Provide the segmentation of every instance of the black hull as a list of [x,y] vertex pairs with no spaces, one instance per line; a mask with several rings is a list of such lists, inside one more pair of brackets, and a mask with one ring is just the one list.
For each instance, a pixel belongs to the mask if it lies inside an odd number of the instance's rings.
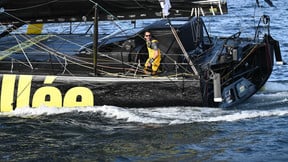
[[[224,100],[220,103],[214,106],[218,105],[220,107],[231,107],[242,103],[249,98],[259,91],[265,84],[269,78],[272,72],[274,64],[274,51],[277,51],[277,45],[275,46],[276,41],[270,36],[266,35],[262,43],[256,44],[250,44],[247,48],[251,49],[247,54],[242,57],[240,61],[235,64],[231,63],[218,64],[211,67],[215,73],[219,73],[221,76],[221,95]],[[212,99],[213,94],[211,93],[205,97],[210,106],[216,103]],[[208,84],[206,91],[213,92],[213,81]]]
[[[157,22],[134,34],[127,36],[114,36],[106,40],[102,39],[99,43],[97,63],[91,52],[92,44],[88,44],[94,38],[83,35],[47,35],[24,37],[20,34],[18,38],[10,37],[1,38],[4,43],[0,45],[1,53],[0,58],[1,80],[0,112],[12,111],[16,108],[27,107],[38,107],[42,105],[50,107],[83,107],[87,106],[108,105],[127,107],[189,106],[231,107],[243,102],[256,93],[266,82],[271,75],[274,64],[274,54],[276,54],[276,60],[281,62],[281,56],[278,42],[267,34],[261,39],[240,38],[240,33],[224,38],[213,38],[205,35],[205,26],[200,18],[196,18],[183,25],[175,26],[178,32],[178,36],[173,35],[170,28],[165,20]],[[147,29],[160,43],[159,47],[163,53],[160,72],[153,76],[144,73],[143,67],[147,57],[145,42],[142,36]],[[175,39],[177,37],[183,42],[183,47],[188,56],[183,56],[183,51]],[[193,70],[192,66],[187,63],[190,58],[198,74]],[[78,42],[71,45],[71,41]],[[21,41],[19,45],[16,40]]]
[[171,78],[169,79],[160,77],[148,78],[120,78],[98,77],[85,77],[57,76],[24,75],[5,74],[0,76],[1,82],[1,89],[0,112],[7,112],[12,111],[16,108],[27,107],[37,107],[41,106],[58,107],[81,107],[103,105],[112,105],[126,107],[137,107],[141,108],[163,106],[203,106],[200,88],[200,84],[199,79],[193,79],[193,78],[182,80],[179,78]]

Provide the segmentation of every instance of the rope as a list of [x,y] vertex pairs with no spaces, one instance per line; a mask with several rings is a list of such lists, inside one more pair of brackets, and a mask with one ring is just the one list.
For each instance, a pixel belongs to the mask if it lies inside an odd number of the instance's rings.
[[[92,68],[93,67],[89,67],[79,64],[81,63],[77,63],[80,62],[89,64],[89,62],[86,62],[75,58],[64,54],[57,51],[53,51],[55,50],[47,46],[42,43],[38,42],[40,43],[35,43],[34,45],[51,54],[55,56],[57,56],[63,59],[66,59],[63,57],[68,57],[67,61],[68,59],[69,61],[78,65],[81,66],[88,68]],[[27,39],[29,38],[22,35],[23,38]],[[29,39],[32,41],[33,43],[33,39]],[[76,62],[77,60],[78,62]],[[73,61],[74,60],[76,61]]]
[[[59,57],[65,60],[66,61],[68,61],[77,65],[80,66],[90,69],[93,69],[92,65],[91,67],[83,65],[83,63],[93,65],[92,63],[81,60],[74,57],[72,57],[68,55],[66,55],[57,51],[53,51],[55,50],[51,48],[44,44],[39,42],[38,44],[35,43],[34,45],[49,53],[53,55],[57,58]],[[101,54],[103,56],[119,63],[123,63],[128,66],[129,66],[134,69],[136,68],[136,67],[126,62],[124,62],[122,61],[109,56],[108,55],[103,53],[98,53]],[[99,67],[114,69],[121,69],[123,68],[118,68],[108,67],[103,65],[99,65]],[[65,65],[62,64],[60,60],[59,61],[59,62],[63,67],[65,70]],[[27,37],[23,36],[24,38],[28,39]],[[141,69],[143,72],[145,71]]]
[[[37,43],[33,43],[38,47],[47,52],[61,58],[67,61],[67,60],[75,64],[79,64],[77,65],[82,66],[90,69],[93,67],[88,67],[81,64],[82,63],[84,63],[94,65],[88,62],[85,62],[81,60],[77,59],[74,57],[70,57],[64,54],[60,53],[58,52],[60,51],[55,51],[49,47],[39,42],[36,44]],[[55,35],[56,37],[68,42],[72,44],[77,45],[81,47],[84,47],[76,43],[58,36],[56,35]],[[102,55],[108,58],[117,62],[123,62],[120,60],[118,60],[107,55],[103,54]],[[6,12],[4,12],[8,15],[16,19],[21,22],[26,23],[25,21],[18,18]],[[98,6],[107,13],[113,15],[110,13],[102,7],[96,3],[93,2],[94,4]],[[124,32],[124,30],[119,25],[115,23],[118,28],[122,31]],[[133,68],[135,68],[135,67],[127,63],[124,64],[127,65]],[[58,62],[65,68],[60,61]],[[27,39],[34,41],[28,38],[26,38],[26,39]],[[64,57],[69,57],[67,58],[64,59]],[[92,2],[91,0],[89,1]],[[36,7],[38,6],[33,6]],[[44,47],[41,47],[42,46]],[[73,61],[74,60],[76,61]]]
[[250,51],[241,61],[242,62],[239,62],[235,67],[234,65],[233,69],[224,76],[222,77],[225,78],[226,78],[234,71],[249,57],[254,51],[257,47],[258,48],[259,45],[255,45]]
[[63,68],[62,74],[65,74],[65,71],[69,69],[66,68],[68,64],[67,61],[66,57],[64,57],[64,64],[63,66],[62,64]]
[[[99,7],[101,9],[109,15],[113,17],[113,20],[120,20],[110,12],[108,11],[107,10],[97,3],[91,0],[88,0],[96,6],[94,7]],[[120,25],[115,22],[116,21],[112,21],[115,25],[115,26],[119,28],[121,32],[122,31],[126,36],[126,34]]]
[[194,65],[193,64],[193,63],[189,57],[188,54],[185,49],[178,35],[177,34],[176,30],[175,29],[171,24],[172,23],[169,23],[171,30],[174,36],[182,51],[185,57],[188,62],[188,63],[193,71],[195,75],[198,75],[198,73]]
[[24,55],[24,56],[26,59],[31,69],[33,69],[33,67],[28,57],[22,47],[20,41],[19,43],[19,39],[14,35],[13,35],[17,42],[19,46],[19,47]]
[[[78,59],[77,58],[66,55],[55,50],[40,42],[34,42],[34,45],[47,52],[52,55],[54,55],[60,64],[63,68],[63,70],[62,74],[66,73],[67,72],[73,77],[77,77],[67,69],[68,62],[74,63],[75,64],[89,69],[93,69],[93,67],[88,66],[84,66],[83,63],[90,65],[94,65],[92,63]],[[130,76],[112,73],[99,69],[97,70],[105,75],[117,77],[131,78]],[[125,62],[125,64],[133,68],[128,70],[134,70],[136,75],[137,71],[140,71],[144,72],[144,69],[139,69],[139,65],[136,67],[130,64]],[[84,47],[72,41],[71,41],[57,35],[52,35],[58,38],[66,41],[80,47]],[[3,12],[6,14],[25,24],[29,24],[28,23],[6,12]],[[109,56],[102,53],[99,53],[106,57],[117,62],[123,62],[121,61]],[[168,79],[172,82],[175,82],[170,78],[173,77],[178,77],[177,74],[175,75],[166,75],[167,79]],[[29,60],[28,56],[25,55],[25,50],[21,49],[24,54],[30,65],[30,67],[32,66],[33,67],[30,61]],[[27,36],[19,34],[24,38],[33,42],[33,41],[34,40]],[[113,21],[113,22],[122,32],[124,31],[120,25]],[[96,86],[96,84],[92,84],[88,82],[84,81],[79,81],[86,84],[87,85]],[[13,61],[14,63],[14,58],[12,58],[11,70],[12,70],[14,66]],[[58,59],[60,58],[64,59],[65,63],[63,65],[62,62]],[[102,7],[98,5],[101,9],[108,13],[110,13]],[[19,60],[15,60],[27,66],[25,63]],[[192,75],[184,73],[181,75],[185,76]],[[100,66],[100,64],[99,67],[103,67],[110,68],[112,67]],[[56,2],[58,0],[53,1],[49,2],[50,3]],[[49,3],[44,4],[44,3],[40,5],[45,5]],[[36,6],[32,6],[31,8],[34,7],[38,7]],[[133,78],[137,77],[136,76],[135,74]],[[140,76],[141,79],[144,76]],[[24,9],[28,9],[26,8],[21,8]],[[6,10],[9,11],[13,11],[11,10]],[[179,63],[180,67],[182,67]],[[178,86],[177,84],[174,85]],[[110,15],[112,15],[111,12]],[[116,18],[115,15],[114,18]]]
[[[74,63],[75,64],[89,69],[93,69],[93,67],[82,65],[84,64],[93,65],[92,63],[81,60],[74,57],[69,56],[59,52],[60,51],[55,51],[55,50],[40,42],[38,42],[34,45],[36,46],[52,55],[56,56],[57,59],[63,68],[63,73],[66,71],[73,75],[67,68],[68,62]],[[132,69],[127,69],[135,71],[136,74],[139,70],[144,72],[144,70],[143,69],[139,69],[140,65],[136,66],[129,64],[131,63],[124,62],[125,65],[127,65]],[[80,47],[84,47],[72,41],[71,41],[57,35],[53,35],[56,37],[78,46]],[[109,56],[105,54],[101,53],[99,54],[101,54],[107,58],[120,63],[123,63],[123,61],[117,59]],[[24,24],[28,23],[6,12],[4,13],[16,19],[21,22],[26,23]],[[101,6],[96,3],[92,2],[94,1],[88,0],[98,6],[107,13],[109,13],[111,16],[112,14],[106,10]],[[112,75],[111,73],[101,70],[99,70],[103,73],[113,76],[119,76],[117,73],[116,75],[114,74]],[[120,30],[123,31],[122,27],[113,21]],[[64,59],[65,63],[63,64],[58,58]],[[32,42],[33,40],[33,39],[23,36],[25,39],[30,39]],[[103,66],[98,65],[101,67],[110,68],[114,68],[101,65]],[[114,15],[114,17],[117,21],[117,19]],[[179,65],[181,67],[182,67],[180,63]],[[36,7],[38,6],[34,6],[32,7]],[[46,4],[41,4],[44,5]]]
[[52,3],[56,2],[59,0],[55,0],[48,2],[36,5],[22,8],[14,9],[4,9],[9,12],[11,11],[11,12],[23,10],[31,9],[46,5]]

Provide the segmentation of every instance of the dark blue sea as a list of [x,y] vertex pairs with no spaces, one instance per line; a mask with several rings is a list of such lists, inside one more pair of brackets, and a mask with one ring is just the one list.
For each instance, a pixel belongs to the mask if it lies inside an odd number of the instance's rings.
[[[40,107],[36,109],[30,108],[23,108],[10,113],[0,113],[0,161],[107,161],[118,162],[141,161],[202,161],[237,162],[288,161],[288,65],[276,65],[272,75],[263,89],[243,104],[228,109],[191,107],[165,107],[128,109],[111,106],[101,106],[86,108],[54,108]],[[287,37],[288,21],[288,6],[286,0],[271,0],[276,7],[270,7],[262,0],[258,0],[263,7],[255,8],[255,0],[248,1],[228,0],[229,14],[225,15],[205,18],[207,27],[214,35],[219,36],[223,35],[228,36],[241,30],[243,36],[254,37],[255,28],[261,15],[266,14],[271,17],[271,35],[280,42],[283,58],[287,63],[288,59],[288,41]],[[103,25],[103,30],[107,30],[112,28]],[[150,22],[140,22],[144,26]],[[122,22],[124,26],[130,24]]]

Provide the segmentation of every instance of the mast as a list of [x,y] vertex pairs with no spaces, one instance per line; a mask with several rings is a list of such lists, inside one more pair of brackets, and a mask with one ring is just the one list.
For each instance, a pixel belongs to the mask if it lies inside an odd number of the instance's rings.
[[94,25],[93,40],[93,60],[94,70],[94,74],[96,77],[98,73],[97,72],[97,63],[98,47],[98,9],[97,11],[98,7],[98,4],[96,3],[94,7]]

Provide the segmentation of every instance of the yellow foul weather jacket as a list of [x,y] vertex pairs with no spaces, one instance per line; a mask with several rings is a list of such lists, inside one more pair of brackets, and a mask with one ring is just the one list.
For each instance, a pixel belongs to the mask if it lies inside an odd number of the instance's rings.
[[[149,56],[147,57],[149,57],[146,62],[145,64],[145,68],[147,68],[151,59],[153,59],[152,66],[152,68],[151,66],[153,72],[156,72],[158,69],[160,65],[161,59],[161,53],[159,48],[158,47],[158,41],[156,40],[152,40],[151,43],[146,42]],[[158,52],[158,55],[155,59],[154,56],[155,50],[159,51]]]

